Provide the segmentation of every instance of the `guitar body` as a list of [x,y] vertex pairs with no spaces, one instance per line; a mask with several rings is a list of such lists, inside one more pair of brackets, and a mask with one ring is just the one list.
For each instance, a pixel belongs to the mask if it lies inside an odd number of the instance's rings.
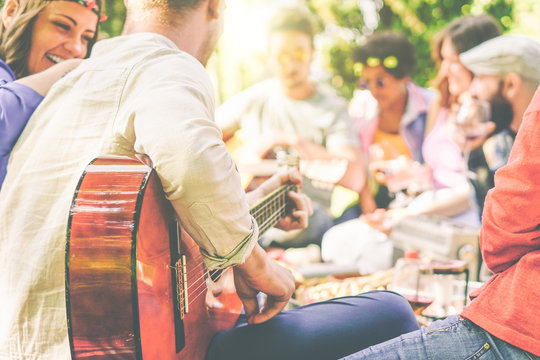
[[159,179],[154,170],[138,160],[126,157],[109,157],[95,159],[86,169],[80,180],[71,208],[66,247],[66,294],[69,336],[73,359],[126,359],[193,360],[204,359],[209,342],[216,332],[233,327],[243,306],[235,293],[231,270],[224,271],[216,283],[208,276],[197,247],[192,239],[177,224],[175,213],[163,194]]

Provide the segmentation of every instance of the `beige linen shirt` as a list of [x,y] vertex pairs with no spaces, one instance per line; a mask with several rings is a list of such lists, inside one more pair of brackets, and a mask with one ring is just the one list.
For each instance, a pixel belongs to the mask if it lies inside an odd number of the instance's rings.
[[233,162],[225,148],[219,128],[214,123],[214,101],[212,84],[204,68],[195,58],[179,50],[172,41],[160,35],[143,33],[101,41],[94,48],[92,57],[55,85],[30,120],[14,149],[8,165],[8,173],[0,194],[0,335],[0,359],[70,359],[66,319],[64,280],[65,272],[64,257],[68,216],[75,188],[84,168],[94,157],[104,154],[148,154],[163,184],[165,193],[179,215],[182,225],[201,246],[201,252],[208,266],[216,268],[241,263],[254,245],[258,235],[257,225],[250,215],[246,198]]

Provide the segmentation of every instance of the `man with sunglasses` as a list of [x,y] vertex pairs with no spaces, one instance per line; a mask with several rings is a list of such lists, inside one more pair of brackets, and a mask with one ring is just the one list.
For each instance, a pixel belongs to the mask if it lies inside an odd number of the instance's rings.
[[310,66],[314,51],[313,42],[315,31],[312,17],[307,9],[300,7],[281,8],[270,23],[268,43],[268,63],[274,77],[254,85],[233,97],[218,108],[215,119],[223,131],[226,140],[240,129],[243,137],[248,143],[249,153],[260,159],[278,147],[295,153],[305,160],[328,161],[339,159],[344,166],[340,169],[342,173],[322,185],[304,178],[303,191],[314,201],[315,213],[310,219],[310,226],[300,233],[285,237],[283,233],[271,233],[265,238],[278,241],[277,246],[288,247],[301,247],[313,243],[319,244],[323,233],[334,223],[329,212],[333,185],[338,184],[358,192],[364,185],[362,158],[357,142],[351,130],[352,124],[347,112],[347,101],[335,94],[334,90],[314,81],[310,77]]

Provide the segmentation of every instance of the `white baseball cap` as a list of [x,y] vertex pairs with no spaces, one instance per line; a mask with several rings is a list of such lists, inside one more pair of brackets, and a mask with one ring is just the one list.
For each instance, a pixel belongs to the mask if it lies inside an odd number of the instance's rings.
[[532,38],[524,35],[502,35],[486,41],[467,51],[460,54],[460,60],[467,69],[476,74],[489,75],[499,75],[511,73],[515,73],[523,78],[535,81],[540,83],[540,43]]

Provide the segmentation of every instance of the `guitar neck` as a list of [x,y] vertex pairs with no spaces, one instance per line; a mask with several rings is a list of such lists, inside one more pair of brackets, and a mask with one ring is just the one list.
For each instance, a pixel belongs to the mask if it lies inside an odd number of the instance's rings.
[[256,204],[250,208],[250,213],[256,220],[259,227],[259,233],[261,234],[279,222],[279,220],[290,212],[291,206],[290,201],[287,195],[289,191],[297,191],[297,187],[295,184],[289,183],[277,189],[268,195]]

